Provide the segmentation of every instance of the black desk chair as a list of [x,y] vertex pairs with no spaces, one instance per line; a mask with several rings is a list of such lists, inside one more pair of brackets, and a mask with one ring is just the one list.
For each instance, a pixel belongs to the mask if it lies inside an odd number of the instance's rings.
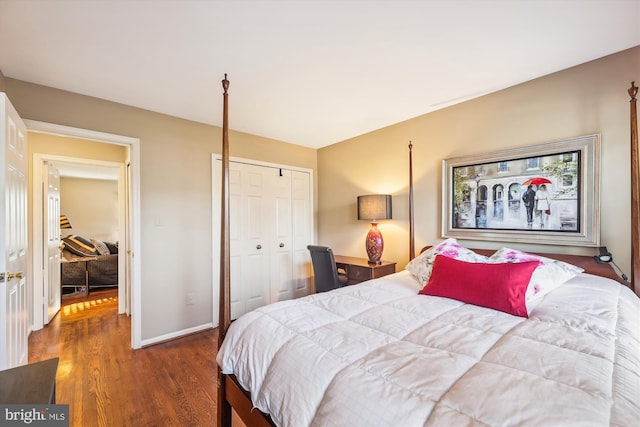
[[306,247],[310,251],[314,272],[315,287],[316,293],[329,291],[347,285],[347,277],[343,274],[339,274],[332,251],[329,247],[310,245]]

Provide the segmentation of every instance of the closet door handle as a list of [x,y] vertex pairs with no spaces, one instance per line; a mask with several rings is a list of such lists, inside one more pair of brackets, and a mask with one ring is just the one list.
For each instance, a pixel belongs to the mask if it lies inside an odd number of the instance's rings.
[[14,278],[22,279],[24,277],[22,272],[13,273],[9,272],[7,274],[7,280],[11,280]]
[[262,247],[259,243],[256,247],[256,249],[260,250],[261,248],[262,250]]
[[284,243],[280,243],[279,246],[281,248],[285,246]]

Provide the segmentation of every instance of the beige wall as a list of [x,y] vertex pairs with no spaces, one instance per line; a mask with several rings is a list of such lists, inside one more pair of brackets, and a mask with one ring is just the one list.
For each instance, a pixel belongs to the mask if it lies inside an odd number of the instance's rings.
[[127,148],[123,146],[92,141],[76,138],[53,135],[34,132],[28,132],[28,138],[29,168],[32,168],[33,153],[48,154],[78,159],[78,161],[85,159],[90,160],[96,160],[119,163],[125,163],[128,157]]
[[[22,118],[139,138],[141,155],[141,247],[142,311],[142,341],[212,322],[212,306],[211,153],[220,153],[221,135],[220,128],[164,115],[124,105],[36,85],[13,79],[6,79],[8,96]],[[232,131],[230,135],[230,156],[245,158],[312,169],[317,176],[316,150]],[[195,294],[196,305],[186,306],[187,292]],[[231,108],[230,123],[242,118]],[[222,90],[209,96],[222,98]]]
[[1,70],[0,71],[0,92],[4,92],[6,91],[6,87],[5,78]]
[[[379,227],[385,239],[384,259],[397,261],[402,269],[408,260],[408,141],[413,141],[416,248],[441,241],[440,229],[442,160],[451,157],[547,142],[587,134],[600,133],[602,144],[601,167],[601,240],[612,252],[618,264],[628,275],[630,267],[630,227],[629,98],[627,91],[632,80],[640,81],[640,46],[632,49],[538,79],[357,137],[319,150],[318,159],[319,176],[318,217],[319,243],[330,244],[336,253],[365,257],[364,240],[370,224],[357,221],[355,203],[357,195],[372,193],[389,193],[393,195],[393,220],[382,222]],[[524,246],[525,250],[595,254],[595,249],[554,246]],[[504,243],[462,241],[469,246],[496,248]]]
[[67,215],[73,228],[69,230],[63,230],[64,234],[76,234],[89,239],[94,239],[102,241],[116,242],[118,234],[118,181],[64,177],[60,181],[60,201],[61,213]]

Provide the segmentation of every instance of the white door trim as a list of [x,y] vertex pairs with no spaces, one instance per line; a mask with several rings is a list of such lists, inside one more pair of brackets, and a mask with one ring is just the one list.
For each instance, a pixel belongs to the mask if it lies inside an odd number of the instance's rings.
[[[129,248],[124,247],[121,253],[125,254],[130,257],[131,265],[131,332],[132,348],[136,349],[141,347],[141,280],[140,249],[141,245],[140,228],[140,139],[136,138],[83,129],[32,120],[24,120],[28,131],[84,139],[118,145],[124,145],[129,147],[131,171],[131,178],[129,196],[129,202],[131,210],[130,228],[131,232]],[[37,210],[32,209],[33,215],[32,222],[34,234],[38,225]],[[120,242],[126,247],[127,240],[124,235],[118,237]],[[40,295],[40,305],[35,305],[37,291],[34,295],[34,307],[42,307],[42,295]],[[119,183],[125,173],[122,168],[119,175]],[[41,247],[39,253],[34,246],[32,254],[41,254]],[[34,161],[33,168],[40,167],[40,163]],[[55,156],[47,155],[47,157],[55,160]],[[125,227],[121,227],[120,233],[124,233]],[[36,197],[39,192],[35,191],[33,195]],[[36,245],[38,239],[32,239]],[[125,203],[121,203],[121,211]]]

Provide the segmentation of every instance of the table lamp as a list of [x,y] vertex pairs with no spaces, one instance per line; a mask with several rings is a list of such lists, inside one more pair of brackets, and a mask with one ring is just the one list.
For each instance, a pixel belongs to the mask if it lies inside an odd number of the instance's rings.
[[60,229],[71,229],[72,227],[68,218],[67,215],[61,214],[60,217]]
[[366,237],[365,245],[368,257],[369,263],[376,264],[380,264],[381,262],[384,245],[382,234],[377,227],[378,220],[392,219],[392,199],[391,195],[376,195],[363,195],[357,197],[357,202],[358,220],[369,220],[371,224],[371,228]]

